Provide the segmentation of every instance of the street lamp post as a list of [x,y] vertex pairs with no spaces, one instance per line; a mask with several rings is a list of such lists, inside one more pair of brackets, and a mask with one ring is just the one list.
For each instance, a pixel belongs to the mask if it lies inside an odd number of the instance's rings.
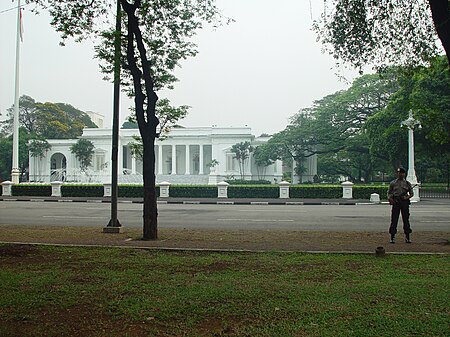
[[414,128],[417,126],[421,128],[420,122],[414,118],[412,110],[409,111],[409,116],[406,120],[401,123],[401,126],[406,126],[408,129],[408,167],[407,180],[414,186],[413,191],[414,189],[414,196],[410,200],[415,202],[420,201],[419,190],[419,186],[416,175],[415,171],[414,156]]
[[118,154],[119,122],[119,110],[120,88],[120,78],[121,36],[121,8],[120,1],[117,0],[115,41],[114,42],[114,76],[113,121],[112,126],[113,130],[112,135],[112,163],[111,167],[112,171],[111,180],[111,218],[107,226],[102,231],[106,233],[120,233],[122,229],[122,226],[117,217],[118,187]]

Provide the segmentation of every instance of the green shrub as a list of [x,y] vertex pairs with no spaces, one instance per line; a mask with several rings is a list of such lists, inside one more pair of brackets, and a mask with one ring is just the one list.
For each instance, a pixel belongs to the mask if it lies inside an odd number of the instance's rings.
[[314,198],[335,199],[342,198],[342,187],[338,185],[295,185],[290,187],[290,198]]
[[[118,196],[122,198],[143,198],[144,196],[144,191],[143,186],[142,184],[136,185],[138,184],[134,185],[119,185],[118,188]],[[156,194],[158,198],[160,194],[159,186],[156,186]]]
[[51,196],[52,192],[52,190],[51,185],[47,184],[15,184],[17,185],[12,185],[12,195],[15,196]]
[[224,181],[231,185],[264,185],[271,184],[271,182],[267,180],[247,180],[237,179],[233,179]]
[[103,185],[97,184],[69,184],[61,186],[61,193],[63,197],[103,197],[104,193],[104,189]]
[[379,194],[380,198],[381,199],[386,200],[387,198],[387,193],[389,186],[387,185],[381,186],[383,185],[355,185],[357,186],[353,186],[353,195],[352,195],[354,199],[370,199],[370,194],[375,193]]
[[171,185],[169,192],[170,197],[176,197],[197,198],[217,198],[217,187],[213,185]]
[[228,187],[228,197],[231,198],[271,198],[271,199],[279,197],[279,187],[276,185],[262,185],[264,186],[259,185],[239,186],[232,185]]

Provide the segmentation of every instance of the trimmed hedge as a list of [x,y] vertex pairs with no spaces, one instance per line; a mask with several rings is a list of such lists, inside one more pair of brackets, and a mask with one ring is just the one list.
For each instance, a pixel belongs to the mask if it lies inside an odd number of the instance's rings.
[[246,180],[238,179],[234,179],[232,180],[228,180],[224,181],[231,185],[270,185],[271,183],[270,181],[266,180]]
[[103,197],[104,193],[104,189],[103,185],[97,184],[69,184],[61,186],[61,195],[64,197]]
[[337,199],[342,198],[342,187],[339,185],[295,185],[290,187],[290,198],[316,198],[333,199]]
[[177,197],[198,198],[217,198],[217,187],[213,185],[171,185],[169,191],[170,197]]
[[265,185],[261,186],[261,185],[237,186],[232,185],[228,187],[228,198],[279,198],[279,186],[275,185],[268,185],[270,186]]
[[[133,184],[135,185],[119,185],[118,188],[118,196],[122,198],[143,198],[144,194],[144,192],[143,185]],[[156,186],[156,194],[158,198],[160,195],[160,191],[159,186]]]
[[[342,199],[342,186],[338,185],[309,185],[304,184],[290,186],[290,198],[309,198]],[[279,185],[230,185],[228,188],[228,198],[267,198],[274,199],[279,198]],[[217,198],[217,187],[214,185],[170,185],[170,197],[189,198]],[[102,184],[63,184],[61,187],[61,193],[63,197],[103,197],[104,192],[104,188]],[[51,196],[51,184],[20,184],[12,186],[12,196]],[[353,188],[353,198],[369,200],[371,194],[375,193],[379,194],[381,199],[386,200],[387,196],[388,185],[355,185]],[[120,198],[143,198],[143,185],[119,185],[118,192]],[[160,197],[160,190],[158,185],[156,191],[157,196]]]
[[19,184],[17,185],[12,185],[12,195],[15,196],[51,196],[52,192],[52,190],[51,185],[47,184]]
[[378,185],[357,185],[353,186],[353,199],[370,199],[370,194],[375,193],[379,194],[381,200],[387,200],[387,193],[389,186],[389,185],[382,186]]

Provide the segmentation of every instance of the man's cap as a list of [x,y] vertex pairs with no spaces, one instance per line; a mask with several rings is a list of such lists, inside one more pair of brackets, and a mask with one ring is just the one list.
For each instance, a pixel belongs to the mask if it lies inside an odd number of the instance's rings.
[[397,172],[401,172],[406,173],[406,169],[403,167],[399,167],[397,170]]

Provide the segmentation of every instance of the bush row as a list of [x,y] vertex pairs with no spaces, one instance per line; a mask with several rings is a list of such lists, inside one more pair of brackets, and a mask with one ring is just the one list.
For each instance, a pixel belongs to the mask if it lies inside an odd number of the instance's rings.
[[267,180],[247,180],[237,179],[233,179],[224,181],[231,185],[266,185],[271,184],[271,182]]
[[171,185],[169,191],[170,197],[177,197],[198,198],[217,198],[217,187],[213,185]]
[[258,185],[238,186],[232,185],[228,187],[228,198],[279,198],[279,187],[275,185]]
[[387,193],[389,186],[387,185],[383,186],[377,185],[370,186],[360,185],[355,185],[357,186],[353,186],[353,198],[356,199],[370,199],[370,194],[375,193],[379,194],[381,200],[387,200]]
[[12,185],[12,195],[15,196],[51,196],[52,192],[51,189],[51,185],[35,184],[20,184],[18,185]]
[[[313,198],[336,199],[342,198],[342,187],[338,185],[295,185],[290,187],[290,198]],[[230,185],[228,188],[228,198],[279,198],[279,187],[276,185],[265,185]],[[217,187],[212,185],[172,185],[170,188],[170,197],[198,198],[217,198]],[[99,184],[67,184],[61,186],[61,194],[65,197],[103,197],[104,191],[103,185]],[[21,184],[12,186],[12,192],[14,196],[51,196],[51,185],[47,184]],[[388,186],[373,185],[369,186],[357,185],[353,187],[353,199],[370,199],[370,194],[375,193],[379,194],[381,199],[386,199]],[[128,198],[139,198],[143,197],[143,185],[119,185],[119,197]],[[159,185],[156,189],[157,196],[159,197]]]

